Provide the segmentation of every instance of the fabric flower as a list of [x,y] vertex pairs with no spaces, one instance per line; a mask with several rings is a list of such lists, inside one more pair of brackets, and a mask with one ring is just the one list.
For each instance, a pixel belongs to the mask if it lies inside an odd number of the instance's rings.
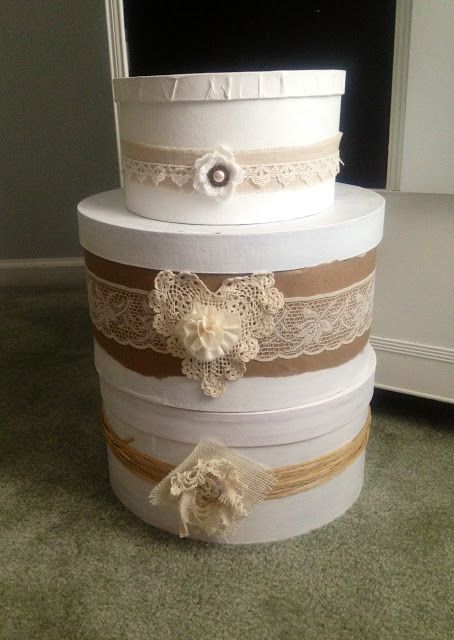
[[195,302],[191,312],[177,325],[175,332],[188,353],[199,361],[209,362],[217,358],[228,354],[231,349],[237,344],[241,336],[241,322],[239,317],[224,310]]
[[184,272],[179,274],[162,270],[155,279],[155,289],[149,295],[150,305],[154,312],[153,328],[165,339],[168,352],[182,360],[182,373],[189,378],[201,381],[201,387],[205,394],[212,397],[220,397],[223,393],[226,381],[241,378],[246,370],[245,364],[256,357],[260,349],[259,340],[272,334],[275,326],[274,317],[284,304],[284,297],[274,286],[274,276],[270,272],[226,279],[216,291],[210,291],[196,274]]
[[243,489],[247,487],[239,479],[238,474],[233,464],[225,459],[214,459],[206,460],[199,459],[197,463],[187,471],[174,473],[171,477],[170,495],[178,499],[181,525],[180,530],[180,536],[185,537],[189,536],[188,524],[212,536],[221,533],[235,521],[243,519],[247,513],[242,501]]
[[255,506],[265,498],[276,484],[277,478],[272,469],[242,455],[220,443],[202,439],[185,459],[152,489],[149,498],[151,504],[168,506],[178,514],[180,537],[196,534],[227,542]]
[[219,147],[216,151],[208,153],[197,159],[194,165],[194,170],[193,185],[194,189],[208,196],[212,196],[223,199],[227,199],[231,197],[239,183],[243,180],[244,174],[243,170],[235,161],[233,154],[227,149],[223,147]]

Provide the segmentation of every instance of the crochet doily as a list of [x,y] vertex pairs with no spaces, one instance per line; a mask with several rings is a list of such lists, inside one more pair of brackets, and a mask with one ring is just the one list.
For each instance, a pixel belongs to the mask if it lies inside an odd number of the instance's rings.
[[[246,369],[245,363],[257,357],[260,350],[259,340],[271,336],[275,329],[274,317],[284,304],[284,297],[274,286],[274,276],[270,273],[259,273],[248,276],[226,279],[215,292],[210,291],[196,274],[183,272],[178,274],[168,271],[161,271],[155,279],[155,288],[149,295],[150,306],[155,313],[153,324],[155,331],[166,340],[167,351],[175,357],[182,359],[182,372],[187,378],[200,380],[202,389],[207,396],[216,397],[222,395],[227,380],[234,380],[242,377]],[[241,320],[241,337],[227,354],[210,361],[200,360],[188,353],[177,334],[178,327],[191,313],[195,303],[222,310]]]

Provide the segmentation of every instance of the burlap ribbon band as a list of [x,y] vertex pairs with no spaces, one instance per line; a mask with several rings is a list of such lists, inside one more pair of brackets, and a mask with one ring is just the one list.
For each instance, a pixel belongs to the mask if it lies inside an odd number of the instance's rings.
[[[308,268],[274,273],[275,285],[285,297],[285,306],[276,321],[276,334],[262,341],[259,357],[248,363],[245,375],[274,377],[298,374],[338,366],[352,359],[363,350],[368,341],[372,308],[375,249],[361,256]],[[147,376],[162,378],[181,375],[181,362],[159,347],[152,335],[153,315],[148,303],[148,294],[153,288],[158,271],[113,262],[86,252],[85,257],[87,269],[90,308],[95,338],[100,346],[112,357],[127,368]],[[229,276],[224,274],[198,274],[209,289],[214,290]]]
[[122,169],[126,180],[155,187],[160,186],[176,190],[183,189],[191,191],[194,187],[194,177],[197,183],[198,167],[199,160],[206,158],[208,163],[211,155],[222,159],[223,152],[228,154],[224,170],[234,169],[239,173],[238,182],[235,188],[238,193],[250,193],[258,190],[273,191],[284,189],[298,189],[324,182],[335,177],[339,171],[339,148],[341,132],[332,137],[307,146],[263,149],[238,150],[233,153],[219,146],[218,151],[209,149],[190,149],[148,145],[128,140],[121,140],[122,160]]

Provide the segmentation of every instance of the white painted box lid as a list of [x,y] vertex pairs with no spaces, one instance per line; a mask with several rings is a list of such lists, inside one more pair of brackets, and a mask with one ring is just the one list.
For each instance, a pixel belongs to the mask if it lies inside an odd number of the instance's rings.
[[263,224],[214,226],[178,224],[147,219],[131,213],[125,206],[123,192],[119,190],[105,192],[85,199],[78,205],[80,242],[86,250],[108,260],[124,264],[158,270],[166,269],[202,273],[248,273],[258,271],[282,271],[302,268],[358,256],[377,246],[382,238],[384,214],[384,199],[375,192],[347,185],[337,184],[335,203],[327,210],[314,216],[288,221]]
[[274,99],[278,98],[343,95],[345,87],[345,70],[278,70],[268,71],[187,74],[130,77],[115,79],[113,83],[115,101],[120,102],[132,102],[136,103],[163,102],[207,101]]

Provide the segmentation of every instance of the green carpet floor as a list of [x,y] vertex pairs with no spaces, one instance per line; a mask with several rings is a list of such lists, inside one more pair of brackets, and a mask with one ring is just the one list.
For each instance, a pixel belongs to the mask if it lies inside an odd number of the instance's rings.
[[318,531],[290,541],[260,546],[228,547],[181,540],[145,525],[120,505],[109,488],[105,450],[98,425],[99,404],[85,294],[77,289],[47,291],[27,289],[2,292],[1,343],[2,403],[0,501],[0,640],[204,640],[267,640],[443,640],[454,637],[453,612],[453,431],[453,406],[377,392],[374,402],[373,432],[368,450],[365,485],[360,499],[344,517]]

